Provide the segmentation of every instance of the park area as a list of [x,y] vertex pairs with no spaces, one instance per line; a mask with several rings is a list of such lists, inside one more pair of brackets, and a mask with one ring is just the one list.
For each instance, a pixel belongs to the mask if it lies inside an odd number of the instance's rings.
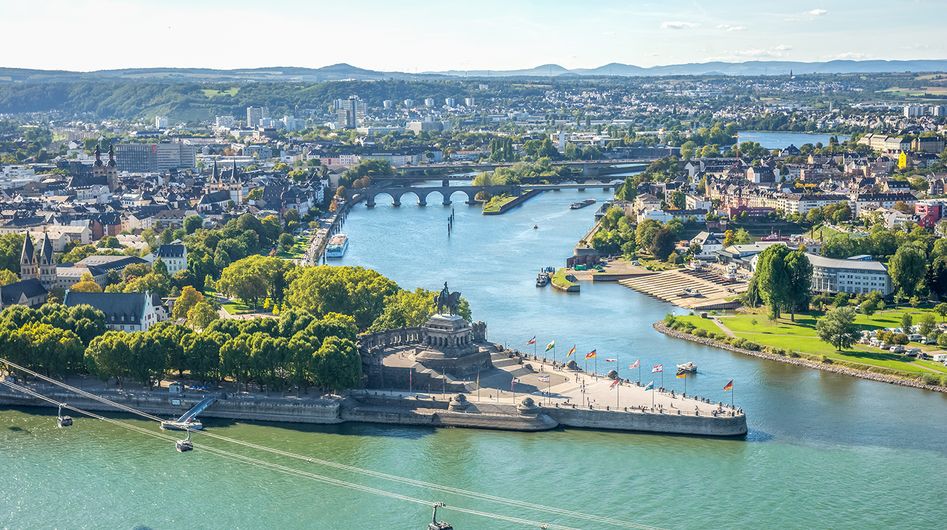
[[[824,313],[812,312],[796,315],[794,323],[787,314],[778,319],[770,320],[765,309],[752,310],[748,309],[730,314],[713,315],[706,319],[698,315],[678,316],[673,319],[687,327],[694,326],[690,333],[700,337],[708,337],[727,341],[734,345],[751,349],[763,349],[781,354],[843,364],[852,368],[884,372],[911,378],[932,376],[941,382],[947,380],[947,367],[942,363],[890,352],[867,344],[857,343],[841,351],[821,339],[816,330],[816,322]],[[904,313],[910,313],[914,322],[918,322],[926,313],[935,314],[939,323],[942,319],[930,308],[899,307],[876,312],[872,315],[856,314],[855,325],[861,330],[879,330],[900,327]],[[943,350],[937,345],[928,345],[912,342],[908,347],[917,348],[929,355]]]

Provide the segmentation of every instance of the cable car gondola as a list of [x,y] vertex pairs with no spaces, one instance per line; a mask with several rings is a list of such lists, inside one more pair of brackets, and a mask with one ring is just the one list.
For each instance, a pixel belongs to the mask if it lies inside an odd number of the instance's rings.
[[193,444],[190,439],[190,431],[187,431],[187,437],[183,440],[178,440],[175,445],[177,451],[182,453],[194,450],[193,449]]
[[57,424],[60,428],[72,426],[74,420],[68,415],[64,416],[62,413],[62,409],[63,405],[60,403],[57,416]]
[[428,524],[428,530],[453,530],[453,527],[448,522],[442,521],[437,521],[437,508],[447,506],[442,502],[437,502],[433,506],[432,522]]

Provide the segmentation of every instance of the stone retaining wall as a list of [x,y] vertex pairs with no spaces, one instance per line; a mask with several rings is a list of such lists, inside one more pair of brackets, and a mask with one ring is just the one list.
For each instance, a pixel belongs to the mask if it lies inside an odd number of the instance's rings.
[[543,412],[558,421],[562,426],[580,428],[691,435],[723,437],[744,436],[747,432],[746,416],[742,414],[734,416],[704,416],[635,412],[628,412],[546,407]]
[[654,329],[666,335],[677,338],[742,354],[779,362],[841,374],[891,384],[947,393],[947,387],[925,384],[919,379],[908,379],[896,376],[851,368],[830,363],[822,363],[798,357],[792,357],[779,355],[761,351],[754,351],[738,347],[709,338],[699,337],[667,327],[664,322],[660,321],[653,324]]

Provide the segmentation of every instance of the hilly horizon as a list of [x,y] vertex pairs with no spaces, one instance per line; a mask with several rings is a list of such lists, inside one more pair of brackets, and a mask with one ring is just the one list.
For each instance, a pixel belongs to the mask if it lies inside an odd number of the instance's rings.
[[785,61],[764,61],[688,63],[647,67],[614,62],[597,67],[568,69],[560,65],[551,63],[524,69],[500,70],[451,70],[414,73],[394,71],[379,71],[360,68],[347,63],[338,63],[317,68],[286,66],[279,66],[227,69],[162,67],[113,69],[84,72],[63,70],[48,70],[0,67],[0,84],[12,82],[57,82],[118,79],[125,80],[208,81],[288,81],[311,82],[357,80],[454,78],[545,77],[578,76],[619,77],[676,76],[704,75],[745,76],[797,74],[833,74],[912,72],[947,72],[947,59],[921,60],[838,60],[819,62]]

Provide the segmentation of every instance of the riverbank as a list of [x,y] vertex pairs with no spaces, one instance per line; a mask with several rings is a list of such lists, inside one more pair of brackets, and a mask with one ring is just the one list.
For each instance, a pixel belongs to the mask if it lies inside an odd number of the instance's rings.
[[580,292],[580,286],[577,282],[575,276],[567,272],[567,269],[560,268],[556,270],[551,279],[552,286],[559,290],[567,292],[573,292],[577,293]]
[[947,393],[947,386],[925,384],[921,379],[910,379],[898,376],[844,366],[837,363],[803,357],[795,352],[785,355],[759,350],[753,350],[737,346],[712,338],[698,336],[668,327],[662,320],[653,324],[655,330],[668,336],[745,355],[778,362],[851,376],[874,381],[944,393]]

